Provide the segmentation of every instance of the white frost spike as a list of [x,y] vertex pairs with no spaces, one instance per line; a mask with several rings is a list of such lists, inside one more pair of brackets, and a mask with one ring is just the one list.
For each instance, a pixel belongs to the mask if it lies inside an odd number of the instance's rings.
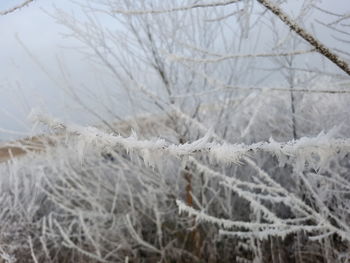
[[30,112],[27,118],[30,121],[36,125],[40,123],[44,123],[53,129],[63,129],[64,127],[60,122],[60,121],[54,118],[43,113],[42,112],[39,108],[33,108]]
[[241,163],[240,160],[243,156],[248,154],[249,149],[248,148],[247,150],[245,145],[230,145],[226,143],[225,143],[221,145],[213,145],[210,150],[211,155],[215,160],[220,161],[224,163],[234,163],[238,164]]
[[178,145],[173,144],[173,145],[168,146],[168,151],[173,154],[176,155],[185,155],[193,153],[197,151],[200,151],[205,150],[210,148],[211,144],[209,142],[210,137],[211,139],[212,133],[212,129],[209,129],[205,136],[191,143],[187,143]]

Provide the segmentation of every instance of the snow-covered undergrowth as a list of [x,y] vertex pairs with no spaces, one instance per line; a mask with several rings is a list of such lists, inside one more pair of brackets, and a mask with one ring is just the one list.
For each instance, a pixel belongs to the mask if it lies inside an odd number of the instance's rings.
[[[25,156],[0,165],[0,221],[0,255],[4,262],[23,262],[27,259],[36,262],[183,262],[265,262],[278,258],[283,262],[302,260],[299,262],[347,262],[349,258],[350,224],[349,220],[350,164],[348,154],[350,150],[350,141],[344,134],[345,125],[321,133],[317,125],[308,131],[314,136],[280,142],[266,138],[254,141],[252,137],[241,140],[232,140],[234,133],[223,136],[221,128],[206,129],[205,124],[179,110],[173,113],[173,120],[154,118],[149,125],[158,129],[144,129],[144,133],[137,130],[130,135],[109,133],[94,127],[84,127],[74,124],[65,123],[39,112],[33,112],[30,117],[38,125],[44,125],[57,137],[40,153],[29,153]],[[263,127],[271,121],[260,117],[253,107],[237,117],[243,128],[235,132],[236,138],[241,138],[238,134],[255,134],[254,126]],[[262,132],[287,138],[285,115],[279,113],[274,120],[281,121],[280,129],[276,126]],[[210,123],[210,113],[203,111],[206,120]],[[181,137],[182,129],[189,129],[185,136]]]

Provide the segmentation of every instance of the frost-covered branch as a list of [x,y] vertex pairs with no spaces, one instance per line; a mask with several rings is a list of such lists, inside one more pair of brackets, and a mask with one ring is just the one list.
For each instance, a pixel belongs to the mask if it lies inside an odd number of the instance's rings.
[[261,4],[269,10],[274,14],[293,31],[301,37],[317,50],[316,51],[327,58],[350,76],[350,68],[347,62],[339,57],[337,54],[332,51],[303,28],[295,21],[291,18],[279,7],[268,0],[256,0]]
[[20,9],[34,1],[35,0],[26,0],[26,1],[19,5],[17,5],[7,10],[1,11],[0,12],[0,16],[3,16],[16,11],[16,10]]
[[[197,171],[213,178],[218,178],[221,182],[219,183],[236,193],[242,198],[248,201],[253,211],[258,211],[262,212],[262,216],[268,221],[278,226],[282,221],[287,224],[300,224],[301,221],[309,220],[320,223],[324,221],[323,217],[311,207],[306,204],[298,197],[288,191],[282,186],[279,185],[275,180],[265,173],[264,174],[258,173],[257,176],[262,177],[264,181],[259,180],[255,183],[253,182],[243,181],[234,177],[224,175],[200,163],[190,156],[189,161],[195,165]],[[298,217],[291,220],[279,218],[265,204],[262,203],[266,201],[273,203],[282,203],[291,209]],[[245,159],[249,162],[249,159]],[[343,231],[341,235],[344,235]],[[332,227],[328,224],[331,229]]]
[[200,92],[175,95],[170,96],[173,98],[181,98],[193,96],[201,96],[215,92],[220,92],[233,90],[248,91],[271,92],[279,92],[288,93],[292,92],[299,93],[324,94],[350,94],[350,90],[338,90],[326,89],[302,88],[294,87],[293,89],[287,88],[270,87],[252,86],[240,86],[228,85],[222,81],[216,78],[214,78],[206,73],[198,70],[194,67],[180,61],[185,67],[194,72],[199,76],[206,80],[207,82],[215,88],[208,90]]
[[168,55],[169,60],[174,61],[188,61],[198,63],[217,63],[228,60],[242,58],[256,58],[267,57],[265,58],[274,57],[293,56],[306,54],[311,53],[315,51],[315,49],[310,49],[306,50],[297,50],[288,52],[272,53],[268,53],[246,54],[231,54],[223,55],[217,58],[217,54],[212,54],[216,56],[215,58],[203,58],[187,57],[174,54],[172,54]]
[[183,6],[166,9],[159,10],[155,9],[149,10],[129,10],[115,9],[111,12],[127,15],[135,15],[156,14],[161,14],[174,12],[192,10],[192,9],[214,7],[225,6],[242,1],[240,0],[231,0],[229,1],[220,2],[206,3],[198,3],[186,6]]
[[[279,236],[284,237],[289,234],[295,232],[301,231],[312,232],[323,232],[328,230],[325,226],[321,225],[292,225],[285,223],[282,221],[277,224],[269,223],[262,223],[248,222],[236,221],[214,217],[207,214],[203,212],[190,207],[178,199],[176,202],[178,206],[179,213],[185,213],[189,216],[194,216],[198,222],[205,222],[217,225],[218,226],[223,229],[231,229],[231,231],[223,230],[220,230],[220,234],[225,235],[235,235],[239,237],[246,237],[245,235],[253,236],[257,236],[261,239],[265,239],[271,236]],[[249,232],[242,232],[232,231],[234,229],[243,229]]]

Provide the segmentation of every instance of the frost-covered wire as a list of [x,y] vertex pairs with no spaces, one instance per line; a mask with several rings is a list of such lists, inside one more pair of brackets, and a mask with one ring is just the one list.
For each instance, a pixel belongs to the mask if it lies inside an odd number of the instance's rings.
[[[317,136],[312,138],[304,137],[298,140],[294,140],[287,142],[276,142],[272,138],[267,142],[260,142],[249,145],[243,144],[237,144],[210,142],[211,134],[210,129],[205,136],[195,141],[182,144],[171,144],[160,138],[148,140],[140,140],[134,131],[129,137],[125,137],[118,135],[108,134],[94,127],[85,127],[73,124],[66,124],[45,114],[33,111],[30,115],[30,119],[34,122],[40,122],[46,124],[52,129],[65,132],[76,135],[80,140],[82,147],[86,144],[94,144],[100,147],[115,147],[119,144],[128,151],[138,151],[147,159],[146,162],[152,163],[152,151],[158,151],[168,153],[177,156],[181,156],[192,155],[198,152],[205,153],[214,161],[225,163],[240,163],[242,158],[261,151],[268,152],[277,156],[281,162],[285,161],[287,156],[295,160],[297,169],[302,169],[306,163],[313,165],[316,169],[335,154],[346,153],[350,152],[350,139],[339,139],[333,138],[333,131],[326,133],[322,132]],[[80,153],[82,149],[77,149]]]

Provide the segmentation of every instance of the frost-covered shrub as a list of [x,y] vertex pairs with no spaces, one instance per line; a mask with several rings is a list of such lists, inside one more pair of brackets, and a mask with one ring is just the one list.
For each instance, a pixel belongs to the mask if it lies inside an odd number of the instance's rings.
[[[44,115],[37,114],[33,116],[35,121],[44,122],[59,134],[55,143],[42,153],[32,153],[1,166],[1,207],[6,207],[0,218],[3,223],[1,227],[2,257],[7,260],[22,262],[24,256],[29,254],[40,262],[50,261],[57,262],[98,262],[179,260],[184,263],[205,260],[216,262],[248,261],[259,260],[264,262],[277,257],[287,262],[298,257],[305,258],[302,246],[322,254],[318,257],[345,262],[349,239],[348,193],[350,187],[348,175],[349,167],[347,155],[350,146],[349,139],[337,138],[337,129],[312,137],[281,143],[272,140],[259,142],[249,133],[251,144],[242,144],[233,139],[230,128],[225,137],[213,130],[207,130],[204,124],[182,112],[174,112],[175,122],[164,117],[144,119],[138,123],[154,129],[146,129],[144,134],[119,135],[107,133],[96,128],[66,124]],[[123,133],[133,126],[124,123],[117,128]],[[266,122],[259,118],[254,124],[265,128]],[[210,113],[206,112],[206,121],[210,121]],[[294,248],[299,254],[290,253]]]

